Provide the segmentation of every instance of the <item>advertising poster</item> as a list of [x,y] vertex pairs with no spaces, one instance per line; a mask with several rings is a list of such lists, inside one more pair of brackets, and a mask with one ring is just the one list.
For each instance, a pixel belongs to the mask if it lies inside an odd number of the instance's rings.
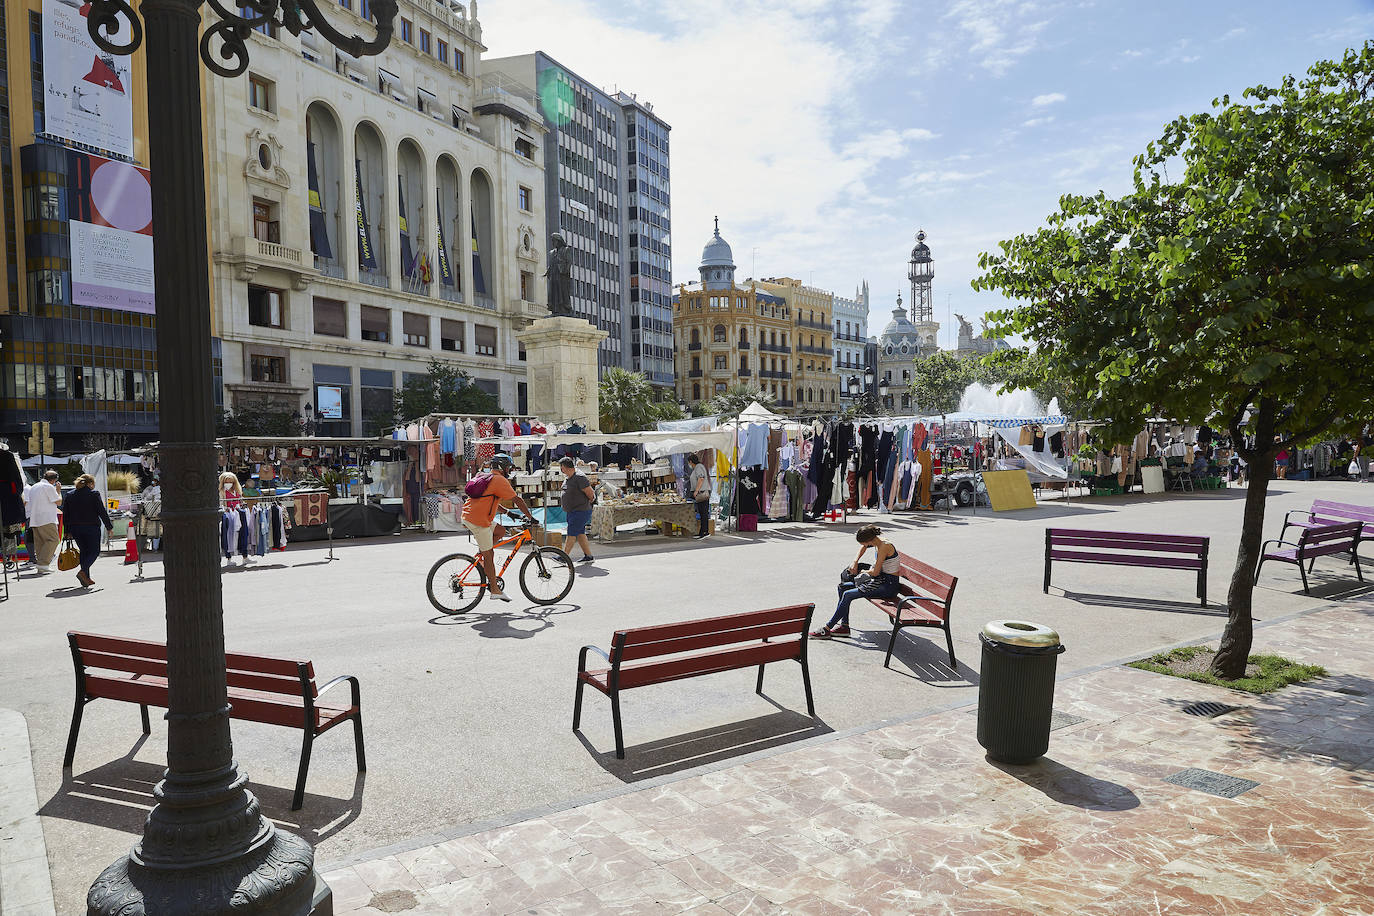
[[[85,13],[87,6],[79,0],[43,0],[43,30],[44,130],[48,134],[90,147],[130,157],[134,154],[131,71],[128,57],[117,57],[100,50],[90,38]],[[128,41],[130,36],[128,24],[123,22],[123,31],[115,40]]]
[[325,420],[343,420],[342,393],[342,388],[335,386],[317,386],[317,410]]
[[128,164],[74,151],[68,151],[68,206],[73,304],[146,313],[154,313],[154,264],[150,175],[148,171]]

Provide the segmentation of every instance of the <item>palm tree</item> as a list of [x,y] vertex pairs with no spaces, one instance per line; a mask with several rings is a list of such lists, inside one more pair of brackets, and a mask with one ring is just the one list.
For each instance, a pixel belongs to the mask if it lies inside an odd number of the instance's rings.
[[707,413],[725,416],[738,414],[756,402],[765,408],[771,408],[776,402],[776,396],[765,391],[758,386],[746,384],[736,384],[711,398],[707,403]]
[[599,417],[602,433],[620,433],[654,428],[658,420],[680,419],[682,414],[675,402],[655,402],[653,388],[646,375],[616,367],[607,370],[599,386]]

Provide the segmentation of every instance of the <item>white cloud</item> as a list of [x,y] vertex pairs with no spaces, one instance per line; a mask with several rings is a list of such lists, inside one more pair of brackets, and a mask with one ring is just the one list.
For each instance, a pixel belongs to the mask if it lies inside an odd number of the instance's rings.
[[1030,128],[1051,123],[1055,120],[1055,116],[1046,116],[1044,117],[1038,117],[1029,119],[1022,122],[1022,126]]
[[1029,0],[956,0],[942,18],[954,25],[959,34],[951,38],[960,44],[968,42],[968,52],[980,66],[997,76],[1002,76],[1023,57],[1036,48],[1041,34],[1048,23],[1041,6]]
[[1126,49],[1121,52],[1121,56],[1132,59],[1142,57],[1146,52],[1142,50],[1134,49]]
[[1055,92],[1038,95],[1033,98],[1031,103],[1033,108],[1043,108],[1058,103],[1065,102],[1067,97],[1062,93]]

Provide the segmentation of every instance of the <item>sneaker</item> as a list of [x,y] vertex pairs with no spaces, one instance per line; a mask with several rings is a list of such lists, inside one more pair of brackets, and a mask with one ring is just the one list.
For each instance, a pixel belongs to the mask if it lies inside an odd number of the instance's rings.
[[512,599],[503,592],[488,591],[490,598],[504,602],[510,602]]
[[590,563],[594,562],[594,556],[588,555],[580,559],[578,562],[583,564]]
[[710,534],[696,534],[693,539],[698,540],[707,538]]
[[811,638],[820,639],[827,639],[831,638],[831,631],[827,628],[824,627],[815,631],[814,631],[809,634]]
[[851,635],[850,628],[846,625],[842,625],[830,629],[830,635],[833,637],[847,637]]

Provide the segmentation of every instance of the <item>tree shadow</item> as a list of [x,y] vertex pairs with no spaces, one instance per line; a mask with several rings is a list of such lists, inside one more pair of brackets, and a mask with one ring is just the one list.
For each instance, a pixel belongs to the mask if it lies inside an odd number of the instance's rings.
[[1059,591],[1063,597],[1081,604],[1096,606],[1105,606],[1126,609],[1151,610],[1197,614],[1212,616],[1228,614],[1228,605],[1211,603],[1204,606],[1197,603],[1196,599],[1190,601],[1165,599],[1153,599],[1140,597],[1096,594],[1075,592],[1052,585],[1050,594]]
[[[142,735],[124,756],[78,774],[64,771],[62,783],[37,813],[45,817],[53,817],[112,829],[132,835],[141,835],[145,819],[155,803],[153,790],[164,774],[165,765],[133,759],[148,737]],[[281,827],[304,836],[317,843],[339,832],[360,816],[366,774],[358,771],[350,798],[338,798],[306,792],[302,810],[290,811],[295,786],[282,787],[250,782],[249,788],[259,800],[263,813]]]
[[1125,811],[1140,807],[1140,798],[1128,787],[1083,773],[1048,757],[1043,757],[1030,764],[1020,765],[1006,763],[986,757],[987,762],[1062,805],[1096,811]]
[[[834,731],[823,720],[783,707],[764,696],[779,712],[645,743],[625,746],[625,759],[617,759],[613,746],[605,751],[598,751],[580,730],[574,734],[600,766],[608,773],[628,784],[686,770],[812,738]],[[597,714],[594,709],[584,708],[584,716]],[[607,721],[604,729],[609,733],[611,723]]]

